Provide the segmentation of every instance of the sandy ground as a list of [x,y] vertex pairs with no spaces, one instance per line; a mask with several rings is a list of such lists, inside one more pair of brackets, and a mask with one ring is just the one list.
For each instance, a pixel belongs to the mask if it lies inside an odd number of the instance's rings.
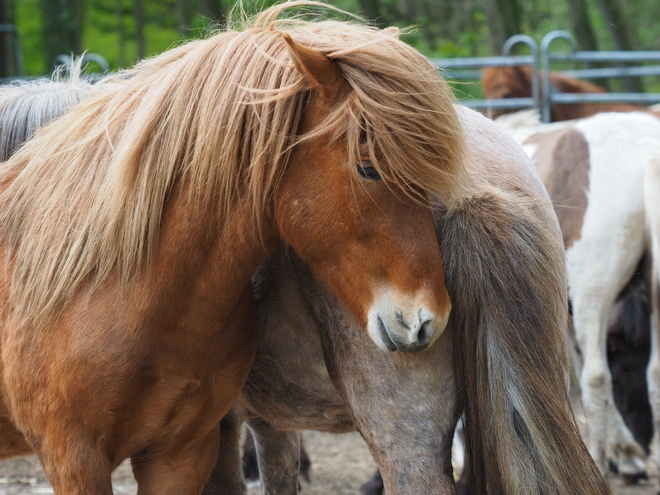
[[[361,484],[371,477],[375,469],[375,465],[362,438],[356,433],[341,435],[333,435],[314,432],[303,432],[303,438],[312,462],[311,483],[302,482],[302,495],[356,495]],[[52,494],[53,493],[35,457],[29,456],[0,462],[0,495]],[[136,495],[136,487],[128,464],[123,464],[115,473],[113,477],[115,495]],[[620,479],[614,477],[610,480],[614,495],[655,495],[651,481],[635,486],[623,486]],[[255,484],[249,488],[249,495],[261,495],[259,485]]]

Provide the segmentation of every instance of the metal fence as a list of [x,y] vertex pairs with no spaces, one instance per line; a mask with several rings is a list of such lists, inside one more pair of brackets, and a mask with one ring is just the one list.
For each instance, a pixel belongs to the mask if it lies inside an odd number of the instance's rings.
[[[555,90],[550,83],[550,63],[554,61],[583,63],[590,65],[609,63],[619,64],[614,67],[587,68],[561,72],[569,77],[594,79],[601,78],[618,78],[639,77],[653,75],[660,75],[660,51],[576,51],[576,43],[571,34],[565,31],[552,31],[542,38],[540,54],[541,58],[542,90],[542,98],[541,105],[543,122],[550,122],[550,106],[555,104],[590,103],[610,103],[617,102],[639,104],[651,104],[660,102],[660,93],[603,93],[577,94],[561,93]],[[550,46],[558,40],[563,40],[569,43],[570,52],[552,52]],[[657,65],[642,65],[647,63],[653,63]]]
[[[538,71],[538,46],[535,40],[527,35],[519,34],[508,39],[504,45],[501,56],[491,57],[458,58],[440,59],[432,59],[431,62],[441,71],[446,79],[451,80],[480,79],[481,69],[486,67],[495,66],[499,67],[530,66],[532,70],[532,96],[523,98],[491,99],[461,99],[461,103],[475,109],[493,109],[497,108],[514,109],[534,108],[540,106],[540,95]],[[530,55],[510,55],[513,47],[520,44],[525,45],[530,49]]]
[[[644,104],[660,103],[660,93],[561,93],[550,83],[550,66],[552,62],[580,64],[586,67],[579,69],[557,71],[569,77],[594,79],[603,78],[622,78],[660,75],[660,51],[575,51],[576,43],[571,34],[565,31],[552,31],[544,36],[539,47],[534,39],[526,35],[516,35],[507,40],[503,48],[502,56],[496,57],[433,59],[432,63],[442,71],[444,76],[449,80],[479,79],[481,69],[490,66],[530,66],[532,73],[532,96],[527,98],[487,99],[460,99],[461,103],[474,109],[513,109],[538,108],[544,122],[549,122],[551,106],[557,104],[594,103],[611,103],[618,102]],[[530,55],[522,56],[511,55],[512,48],[520,43],[529,47]],[[569,51],[553,51],[551,45],[556,45],[558,40],[563,40],[568,43]],[[596,65],[618,64],[614,66],[592,68]]]

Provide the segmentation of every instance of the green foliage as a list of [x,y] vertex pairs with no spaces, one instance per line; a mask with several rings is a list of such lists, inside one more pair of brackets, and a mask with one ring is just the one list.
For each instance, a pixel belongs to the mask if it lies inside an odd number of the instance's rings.
[[[213,1],[225,11],[238,0],[68,0],[69,4],[79,2],[84,14],[82,46],[84,50],[102,55],[109,63],[112,70],[119,68],[122,57],[124,65],[132,65],[137,60],[136,29],[134,10],[135,1],[141,2],[144,14],[145,56],[152,56],[169,48],[184,38],[204,36],[210,23],[209,18],[197,13],[205,1]],[[357,14],[369,16],[376,25],[417,26],[413,32],[404,36],[404,40],[432,58],[479,56],[493,55],[490,41],[489,18],[486,7],[491,0],[329,0],[330,4]],[[44,54],[42,1],[38,0],[17,0],[15,15],[23,50],[27,75],[43,75],[48,69]],[[544,34],[554,29],[570,29],[571,14],[568,0],[547,1],[529,0],[518,2],[522,29],[539,41]],[[634,40],[639,49],[660,50],[660,23],[656,22],[658,0],[614,0],[625,6],[624,21],[633,26]],[[600,49],[612,49],[611,34],[595,0],[585,0]],[[242,4],[248,12],[256,12],[278,0],[244,0]],[[459,90],[472,94],[471,89],[462,85]]]
[[45,59],[43,52],[42,33],[42,24],[40,4],[39,0],[21,0],[16,2],[16,9],[15,16],[18,29],[25,67],[26,75],[31,76],[40,75],[44,73]]

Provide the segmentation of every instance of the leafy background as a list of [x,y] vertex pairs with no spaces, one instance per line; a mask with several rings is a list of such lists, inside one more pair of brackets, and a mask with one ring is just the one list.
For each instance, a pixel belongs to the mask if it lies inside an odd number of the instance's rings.
[[[485,56],[498,54],[505,39],[514,34],[527,33],[539,41],[543,35],[553,29],[566,29],[576,36],[580,49],[617,49],[660,50],[660,3],[656,0],[330,0],[330,4],[363,16],[378,25],[417,26],[414,33],[405,39],[429,57]],[[186,38],[204,36],[210,26],[223,23],[236,2],[228,0],[0,0],[0,22],[15,24],[19,32],[26,74],[32,76],[49,73],[55,54],[86,51],[102,55],[109,63],[111,69],[130,66],[138,59],[160,53]],[[277,2],[265,0],[260,2],[243,2],[245,9],[254,11]]]

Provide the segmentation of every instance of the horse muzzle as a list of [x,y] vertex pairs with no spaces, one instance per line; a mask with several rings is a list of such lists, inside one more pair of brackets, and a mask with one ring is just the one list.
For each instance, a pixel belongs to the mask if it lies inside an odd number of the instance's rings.
[[[417,352],[422,351],[430,347],[443,332],[449,319],[450,308],[438,315],[436,311],[431,311],[426,305],[418,304],[397,304],[394,298],[390,294],[377,298],[368,315],[367,331],[372,340],[382,349],[386,351]],[[405,300],[411,298],[396,298]]]

